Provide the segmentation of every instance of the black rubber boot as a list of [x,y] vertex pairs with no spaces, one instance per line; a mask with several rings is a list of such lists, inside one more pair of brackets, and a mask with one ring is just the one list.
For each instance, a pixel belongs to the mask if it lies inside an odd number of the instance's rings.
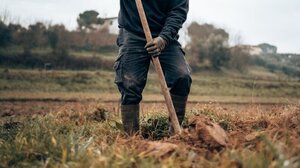
[[[180,126],[182,126],[183,121],[185,116],[186,110],[186,106],[188,97],[187,96],[185,97],[173,95],[171,95],[171,96],[173,103],[176,113]],[[169,132],[172,136],[174,133],[174,129],[171,124],[170,122]]]
[[139,129],[139,105],[122,105],[121,108],[122,119],[124,131],[130,136],[136,135],[138,133]]

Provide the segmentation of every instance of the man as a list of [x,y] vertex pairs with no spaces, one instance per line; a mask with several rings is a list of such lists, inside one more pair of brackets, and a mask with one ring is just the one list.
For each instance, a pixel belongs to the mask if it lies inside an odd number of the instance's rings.
[[146,44],[146,40],[136,6],[135,0],[120,0],[120,10],[118,20],[120,29],[117,43],[119,47],[119,54],[114,66],[116,73],[115,81],[121,94],[121,110],[123,126],[126,133],[130,135],[136,134],[139,130],[139,104],[142,99],[142,93],[146,83],[148,70],[150,65],[151,57],[159,57],[166,80],[167,84],[169,88],[177,116],[180,124],[182,124],[184,118],[187,99],[189,94],[192,81],[189,67],[185,59],[184,53],[178,41],[178,32],[182,25],[186,19],[188,11],[189,0],[143,0],[143,4],[153,38],[152,42]]

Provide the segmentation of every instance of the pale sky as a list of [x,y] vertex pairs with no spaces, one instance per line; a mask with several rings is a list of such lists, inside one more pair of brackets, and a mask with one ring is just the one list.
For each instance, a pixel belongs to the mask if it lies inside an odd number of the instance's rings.
[[[231,43],[235,42],[236,37],[240,36],[242,43],[254,45],[265,42],[278,46],[279,52],[300,53],[300,0],[190,0],[190,10],[187,23],[194,21],[212,23],[221,28],[225,28],[231,35]],[[76,19],[79,14],[86,10],[97,10],[102,17],[108,17],[117,16],[119,8],[119,0],[0,0],[0,15],[3,15],[4,11],[8,12],[11,20],[27,25],[37,21],[50,21],[53,23],[63,23],[70,29],[76,28]]]

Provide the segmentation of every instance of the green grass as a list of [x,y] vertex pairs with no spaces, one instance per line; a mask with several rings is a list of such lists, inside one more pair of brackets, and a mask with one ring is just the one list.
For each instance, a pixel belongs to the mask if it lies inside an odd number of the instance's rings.
[[[72,50],[70,48],[69,53],[71,55],[77,57],[95,57],[102,58],[108,60],[112,60],[116,58],[117,52],[106,52],[102,53],[95,51],[83,51],[85,50],[80,51]],[[22,47],[18,46],[9,46],[11,47],[4,48],[0,48],[0,55],[5,55],[5,56],[21,54],[25,51],[24,50]],[[48,47],[46,48],[35,48],[31,50],[32,55],[33,54],[37,54],[41,56],[46,56],[52,53],[52,49]]]
[[107,53],[103,53],[88,51],[72,51],[71,50],[70,55],[78,57],[96,57],[103,58],[107,60],[114,60],[117,55],[117,53],[111,52]]
[[130,167],[134,166],[141,167],[156,167],[160,165],[154,157],[142,157],[135,151],[117,142],[120,135],[122,135],[120,130],[113,119],[109,122],[96,122],[86,115],[73,114],[68,113],[57,115],[48,115],[44,117],[40,116],[22,118],[17,121],[5,123],[1,122],[0,133],[0,167],[30,167],[35,166],[40,167],[44,166],[51,167],[103,167]]
[[[0,49],[0,55],[11,55],[22,54],[24,51],[23,47],[19,46],[9,46],[11,47],[1,48]],[[47,54],[52,52],[52,49],[48,47],[49,48],[35,48],[31,50],[32,53],[39,54]]]
[[[108,93],[117,93],[117,89],[114,83],[114,72],[108,71],[49,71],[27,70],[10,70],[6,72],[2,69],[0,72],[0,91],[47,92],[67,92]],[[250,97],[275,97],[298,98],[300,95],[300,82],[295,78],[289,78],[282,76],[273,76],[268,73],[263,73],[259,76],[256,71],[251,71],[247,74],[241,74],[232,72],[214,73],[202,73],[192,74],[193,82],[191,91],[191,95],[212,96]],[[146,94],[159,94],[161,93],[159,84],[155,73],[150,73],[145,91]]]
[[22,91],[29,91],[36,92],[34,91],[47,92],[95,92],[93,91],[101,92],[105,92],[105,91],[109,92],[115,89],[113,82],[113,73],[102,72],[72,71],[47,71],[49,72],[41,71],[34,71],[26,70],[22,71],[18,71],[11,70],[8,75],[1,75],[0,84],[0,90],[13,91],[13,90]]

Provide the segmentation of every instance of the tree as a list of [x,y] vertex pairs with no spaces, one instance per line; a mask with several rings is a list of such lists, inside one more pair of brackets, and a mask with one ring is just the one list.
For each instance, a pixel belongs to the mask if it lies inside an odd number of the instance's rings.
[[54,26],[50,26],[48,29],[47,34],[48,38],[48,42],[53,51],[57,49],[58,44],[59,40],[59,32],[62,30],[64,30],[64,26],[56,25]]
[[31,53],[31,49],[35,47],[43,47],[47,45],[46,32],[47,28],[46,27],[43,23],[39,22],[36,23],[28,26],[30,27],[27,29],[24,28],[20,29],[20,35],[19,33],[21,43],[23,47],[24,51],[24,55],[30,55]]
[[8,27],[5,23],[0,20],[0,47],[4,47],[8,45],[11,39],[10,32],[10,31]]
[[31,25],[29,25],[28,34],[28,35],[30,39],[28,39],[30,43],[31,47],[41,47],[45,46],[47,41],[46,36],[46,32],[47,28],[46,27],[43,23],[39,22],[36,23]]
[[229,50],[228,48],[223,46],[221,41],[212,41],[209,48],[209,58],[211,65],[213,69],[218,71],[221,70],[221,67],[227,64],[229,60]]
[[24,28],[19,24],[10,23],[8,26],[10,33],[11,39],[11,43],[14,45],[22,45],[22,40],[21,36],[22,32],[24,32],[27,30]]
[[93,10],[88,10],[90,11],[86,11],[80,14],[79,15],[78,19],[77,20],[79,30],[93,30],[93,29],[92,25],[95,24],[102,24],[104,23],[104,19],[100,18],[98,18],[99,13],[98,12]]
[[251,57],[249,53],[249,49],[246,48],[241,46],[242,45],[236,45],[230,49],[230,60],[228,64],[230,68],[232,68],[241,71],[241,72],[246,70],[250,64],[251,62]]
[[62,52],[62,51],[66,52],[70,46],[70,37],[67,35],[69,34],[64,25],[52,25],[54,26],[49,26],[47,33],[48,38],[48,42],[53,51],[54,52],[58,52],[56,51]]
[[225,30],[216,28],[212,25],[208,24],[205,24],[201,25],[196,22],[193,22],[188,28],[188,33],[191,39],[190,44],[189,42],[188,47],[189,49],[192,54],[192,60],[191,66],[197,66],[197,63],[205,62],[209,62],[211,67],[215,70],[220,70],[221,66],[223,66],[227,63],[229,59],[228,50],[228,45],[229,35]]

